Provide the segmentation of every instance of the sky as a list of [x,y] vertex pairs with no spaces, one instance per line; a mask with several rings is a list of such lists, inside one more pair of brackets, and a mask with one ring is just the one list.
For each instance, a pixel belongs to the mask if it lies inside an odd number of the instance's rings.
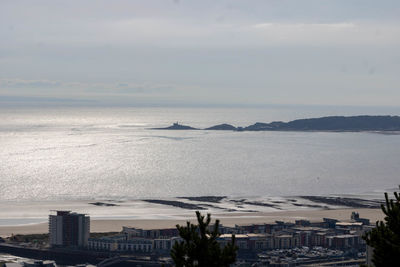
[[164,105],[168,106],[212,105],[219,106],[295,105],[370,106],[399,107],[400,93],[400,0],[266,0],[260,1],[230,0],[206,0],[196,1],[182,0],[138,1],[38,0],[34,1],[0,0],[0,104],[21,103],[99,105]]

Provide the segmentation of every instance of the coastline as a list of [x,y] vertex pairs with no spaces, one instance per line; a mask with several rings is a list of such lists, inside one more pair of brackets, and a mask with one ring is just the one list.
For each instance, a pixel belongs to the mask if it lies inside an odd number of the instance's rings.
[[[312,131],[343,132],[390,132],[399,133],[400,129],[400,116],[359,115],[357,116],[329,116],[314,118],[299,119],[286,122],[280,121],[274,121],[269,123],[257,122],[251,125],[236,127],[230,124],[225,123],[216,125],[202,129],[203,130],[232,131]],[[195,128],[187,125],[183,125],[176,122],[170,126],[162,128],[150,128],[153,130],[200,130],[200,128]]]
[[[313,222],[320,221],[324,218],[331,218],[349,222],[351,213],[355,211],[359,213],[360,217],[370,219],[372,224],[378,220],[383,220],[384,216],[381,209],[373,208],[341,208],[339,209],[331,209],[297,210],[247,213],[223,213],[215,214],[211,213],[213,219],[219,219],[223,225],[229,226],[248,224],[253,224],[272,223],[278,220],[288,222],[293,222],[300,219],[306,219]],[[91,232],[102,232],[121,231],[122,226],[126,226],[147,229],[174,228],[176,224],[185,224],[187,220],[195,221],[195,215],[193,210],[192,215],[186,216],[180,216],[175,218],[155,219],[99,219],[93,218],[91,221]],[[38,223],[25,225],[11,226],[0,226],[0,237],[6,237],[15,234],[39,234],[48,232],[48,222]]]

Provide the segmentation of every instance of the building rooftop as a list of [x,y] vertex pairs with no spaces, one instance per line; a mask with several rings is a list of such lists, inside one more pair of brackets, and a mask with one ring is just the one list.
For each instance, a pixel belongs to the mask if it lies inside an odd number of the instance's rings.
[[344,235],[339,235],[329,236],[326,238],[345,238],[358,237],[358,235],[346,234],[342,234]]
[[361,226],[364,224],[361,222],[338,222],[337,221],[336,226]]

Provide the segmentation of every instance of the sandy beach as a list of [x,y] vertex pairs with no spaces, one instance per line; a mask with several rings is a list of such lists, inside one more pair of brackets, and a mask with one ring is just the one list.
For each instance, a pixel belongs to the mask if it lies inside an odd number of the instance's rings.
[[[351,208],[347,209],[323,210],[309,210],[287,211],[262,212],[246,213],[222,213],[212,218],[219,219],[223,225],[230,226],[243,224],[272,223],[278,220],[288,222],[293,222],[299,219],[307,219],[314,222],[321,221],[325,217],[346,221],[350,219],[351,212],[355,211],[359,213],[361,217],[370,219],[372,224],[378,220],[382,220],[384,216],[380,209],[360,209]],[[116,220],[110,219],[95,219],[91,221],[91,232],[103,232],[120,231],[123,226],[128,226],[146,229],[173,228],[177,224],[184,224],[187,219],[178,220],[176,219],[125,219]],[[0,236],[5,237],[15,234],[35,234],[48,232],[48,223],[33,224],[14,226],[0,226]],[[193,222],[195,218],[193,217],[187,217]]]

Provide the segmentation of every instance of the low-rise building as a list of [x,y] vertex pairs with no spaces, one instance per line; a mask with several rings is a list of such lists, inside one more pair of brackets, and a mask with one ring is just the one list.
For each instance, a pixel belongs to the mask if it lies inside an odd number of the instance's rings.
[[148,252],[152,252],[153,250],[153,240],[142,238],[133,238],[135,239],[126,240],[122,240],[117,242],[117,251],[126,252],[139,252],[143,253]]
[[354,248],[358,248],[360,241],[359,243],[360,238],[358,235],[346,234],[344,235],[338,235],[330,236],[326,237],[326,242],[328,247],[332,248],[341,249]]
[[169,251],[171,250],[175,243],[183,241],[182,240],[182,238],[178,237],[171,237],[173,238],[168,238],[154,239],[153,248],[154,251],[162,252]]
[[117,240],[116,240],[112,238],[105,237],[103,238],[89,238],[88,243],[88,249],[92,250],[105,251],[116,251],[117,249]]
[[88,239],[88,249],[92,250],[105,251],[111,251],[132,252],[149,252],[153,251],[153,240],[139,237],[133,238],[127,240],[118,236],[113,237],[93,238]]

